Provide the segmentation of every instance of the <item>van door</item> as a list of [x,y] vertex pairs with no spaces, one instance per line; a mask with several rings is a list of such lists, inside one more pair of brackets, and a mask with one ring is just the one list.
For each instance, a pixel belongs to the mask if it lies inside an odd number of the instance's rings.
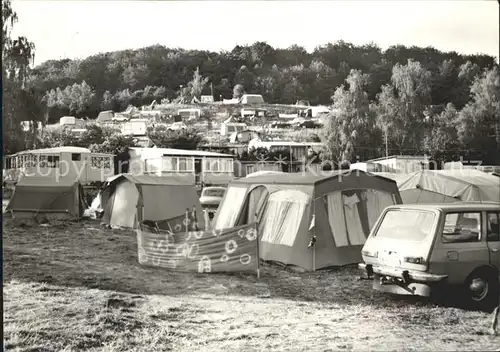
[[487,221],[486,232],[486,238],[488,246],[489,252],[490,264],[494,266],[500,270],[500,211],[496,212],[488,212],[486,217]]
[[462,283],[473,270],[481,266],[488,265],[489,261],[488,247],[484,238],[484,232],[481,220],[485,218],[482,215],[481,211],[459,211],[457,212],[450,212],[445,215],[445,224],[440,238],[435,240],[442,243],[441,249],[446,253],[446,260],[448,264],[448,279],[450,283]]

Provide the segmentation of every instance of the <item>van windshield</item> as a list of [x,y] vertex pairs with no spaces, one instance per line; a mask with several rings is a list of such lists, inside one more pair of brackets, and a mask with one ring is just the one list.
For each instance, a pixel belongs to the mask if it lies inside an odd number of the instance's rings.
[[432,228],[435,221],[435,214],[431,212],[418,210],[389,210],[385,215],[375,235],[377,237],[398,239],[399,240],[406,240],[419,242],[422,241],[431,234]]

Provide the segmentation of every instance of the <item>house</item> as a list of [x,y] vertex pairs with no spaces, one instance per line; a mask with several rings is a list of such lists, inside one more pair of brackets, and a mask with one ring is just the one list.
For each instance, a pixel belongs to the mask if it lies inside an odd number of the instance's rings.
[[413,156],[395,155],[369,160],[368,159],[367,163],[375,163],[383,165],[391,170],[396,173],[410,173],[429,169],[429,158],[426,156]]
[[147,129],[148,119],[147,119],[141,118],[143,119],[131,119],[122,123],[121,128],[121,130],[122,134],[126,135],[139,136],[145,136],[147,131]]
[[369,162],[356,162],[358,163],[354,163],[350,164],[350,170],[359,170],[367,172],[395,172],[395,170],[390,167],[391,166],[380,164],[381,163]]
[[189,108],[185,109],[179,109],[178,111],[178,115],[180,115],[182,119],[188,119],[188,120],[192,119],[196,119],[200,118],[201,114],[201,109],[192,108]]
[[241,154],[248,149],[246,144],[232,143],[230,144],[223,145],[221,144],[206,144],[198,147],[199,150],[207,151],[211,151],[218,152],[224,154],[230,154],[234,155]]
[[296,104],[294,105],[303,107],[310,106],[310,102],[306,100],[297,100]]
[[42,130],[43,126],[42,122],[40,121],[37,122],[33,121],[22,121],[21,124],[22,130],[25,132],[29,132],[34,126],[34,129],[38,131]]
[[258,138],[260,137],[260,133],[256,131],[245,129],[246,130],[237,131],[233,132],[230,137],[230,143],[247,143],[251,141],[253,139]]
[[241,98],[239,102],[241,104],[245,104],[243,105],[250,104],[264,104],[265,102],[261,94],[244,94]]
[[96,120],[96,122],[100,123],[105,122],[112,121],[114,114],[112,110],[109,110],[105,111],[101,111],[98,116]]
[[211,95],[201,95],[200,100],[201,103],[205,103],[206,104],[210,103],[214,103],[214,97]]
[[114,175],[114,155],[110,154],[96,153],[92,153],[90,149],[70,146],[31,150],[24,151],[5,157],[4,164],[7,179],[16,183],[22,175],[44,177],[50,177],[56,180],[67,179],[71,181],[77,181],[84,185],[96,182],[103,182],[109,177]]
[[235,105],[239,103],[241,101],[238,99],[235,98],[231,99],[223,99],[223,104],[226,105]]
[[129,163],[129,173],[136,175],[148,174],[153,173],[159,175],[179,175],[186,176],[192,180],[197,185],[205,184],[224,185],[234,178],[234,155],[196,150],[186,150],[166,148],[130,148],[129,152],[130,156]]
[[60,118],[60,121],[58,125],[52,126],[51,127],[59,128],[63,128],[70,131],[71,133],[76,134],[81,134],[86,131],[85,127],[86,123],[85,120],[71,116],[65,116]]
[[221,123],[220,131],[220,135],[223,136],[230,135],[235,132],[239,132],[248,129],[248,126],[244,123],[235,122],[233,118],[231,116],[230,118]]
[[302,116],[315,118],[320,116],[323,115],[329,114],[331,111],[328,107],[324,106],[311,106],[301,111],[299,111],[299,115],[303,115]]
[[256,108],[252,109],[244,108],[240,110],[241,117],[265,117],[266,115],[267,110],[265,109],[260,109]]

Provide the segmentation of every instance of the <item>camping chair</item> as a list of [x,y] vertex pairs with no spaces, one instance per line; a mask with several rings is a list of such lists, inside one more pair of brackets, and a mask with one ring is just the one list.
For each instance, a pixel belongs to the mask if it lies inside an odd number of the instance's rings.
[[157,222],[156,221],[148,220],[144,220],[141,224],[141,229],[147,228],[145,229],[147,230],[154,233],[159,234],[161,230],[160,229]]

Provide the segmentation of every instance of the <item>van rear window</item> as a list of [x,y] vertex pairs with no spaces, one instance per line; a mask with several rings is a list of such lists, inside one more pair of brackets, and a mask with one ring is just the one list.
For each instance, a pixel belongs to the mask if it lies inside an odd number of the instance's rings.
[[431,212],[418,210],[389,210],[385,215],[377,231],[374,236],[378,237],[414,241],[418,242],[423,241],[426,237],[430,235],[436,218],[435,214]]

